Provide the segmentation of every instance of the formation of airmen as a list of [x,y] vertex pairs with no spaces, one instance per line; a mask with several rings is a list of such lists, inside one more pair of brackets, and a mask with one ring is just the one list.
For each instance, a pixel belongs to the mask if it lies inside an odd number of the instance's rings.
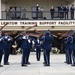
[[[32,46],[34,46],[34,50],[36,50],[36,57],[37,61],[40,61],[41,54],[41,50],[43,51],[44,63],[43,61],[44,66],[50,66],[50,53],[52,45],[53,40],[53,36],[48,29],[47,31],[43,32],[45,31],[40,32],[36,32],[37,34],[30,33],[26,32],[27,31],[22,32],[22,34],[18,36],[17,40],[20,41],[22,41],[21,45],[22,53],[22,58],[21,65],[22,67],[26,66],[25,67],[29,64],[30,64],[29,60],[30,52],[32,48]],[[73,30],[70,31],[63,34],[61,34],[61,36],[59,38],[60,40],[61,38],[64,45],[66,58],[66,59],[65,63],[70,64],[72,65],[70,66],[75,66],[75,31],[71,31]],[[7,33],[6,31],[4,36],[2,36],[2,31],[0,31],[0,67],[3,67],[3,65],[1,65],[2,57],[4,52],[4,65],[8,65],[10,64],[9,61],[9,56],[12,43],[11,45],[11,43],[13,40],[9,35],[8,31]],[[28,29],[32,28],[33,27],[29,27]]]
[[[50,66],[50,53],[52,41],[52,36],[51,36],[49,31],[45,31],[47,32],[41,37],[38,37],[34,34],[30,34],[25,32],[21,33],[23,34],[19,36],[17,40],[19,41],[20,39],[22,41],[21,45],[22,53],[22,59],[21,66],[24,67],[22,66],[27,66],[27,64],[30,64],[29,60],[30,52],[31,48],[32,50],[32,44],[33,44],[36,51],[36,57],[37,61],[40,61],[41,51],[42,49],[44,53],[44,66]],[[7,32],[6,32],[4,36],[2,36],[2,32],[0,32],[0,67],[3,67],[3,65],[1,65],[1,63],[3,52],[4,54],[4,65],[9,65],[9,62],[8,62],[10,51],[11,43],[13,39],[9,36]]]
[[[53,37],[51,33],[49,32],[51,31],[47,31],[40,37],[41,36],[37,34],[37,35],[24,32],[23,31],[22,35],[19,36],[17,40],[20,41],[21,40],[22,41],[21,45],[22,53],[22,59],[21,66],[24,67],[25,65],[25,67],[29,64],[30,64],[29,60],[30,52],[32,48],[32,45],[34,45],[34,49],[36,52],[36,57],[37,61],[40,61],[41,53],[41,49],[43,51],[44,63],[43,61],[44,66],[50,66],[50,53],[52,45],[53,39]],[[65,63],[70,64],[72,65],[70,66],[75,66],[75,31],[71,31],[69,32],[64,34],[60,37],[58,38],[61,39],[62,39],[62,41],[64,44],[65,51],[66,59]],[[3,67],[3,65],[1,65],[1,62],[3,54],[4,52],[4,65],[9,65],[9,61],[8,63],[10,51],[11,45],[12,40],[13,40],[8,34],[8,32],[6,32],[4,36],[2,36],[2,32],[0,30],[0,67]]]
[[51,34],[50,36],[50,32],[49,31],[45,31],[47,32],[41,37],[37,37],[35,34],[31,34],[24,32],[23,31],[23,35],[18,38],[18,40],[22,40],[21,48],[22,50],[22,61],[21,66],[27,66],[27,64],[30,64],[29,59],[30,51],[32,48],[32,43],[34,46],[34,50],[36,50],[36,57],[37,61],[40,61],[41,51],[42,49],[44,53],[44,66],[50,66],[50,53],[52,41],[53,40]]
[[4,52],[4,65],[9,65],[9,61],[8,63],[10,51],[12,38],[9,36],[7,32],[6,32],[4,36],[2,36],[2,32],[0,30],[0,67],[3,67],[3,65],[1,65],[1,62],[3,54]]
[[[62,40],[63,44],[64,42],[64,47],[65,51],[66,59],[65,63],[70,64],[72,65],[70,66],[75,66],[75,31],[70,31],[66,33],[65,34]],[[60,36],[60,38],[61,38],[61,37]]]

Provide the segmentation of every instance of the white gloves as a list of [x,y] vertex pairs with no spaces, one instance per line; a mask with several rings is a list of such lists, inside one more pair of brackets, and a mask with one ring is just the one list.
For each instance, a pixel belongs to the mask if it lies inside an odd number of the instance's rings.
[[28,38],[28,42],[31,43],[31,42]]
[[34,50],[36,51],[36,47]]
[[33,46],[35,43],[33,40],[32,42]]
[[9,37],[8,41],[12,40],[10,39]]
[[1,38],[0,41],[2,40]]

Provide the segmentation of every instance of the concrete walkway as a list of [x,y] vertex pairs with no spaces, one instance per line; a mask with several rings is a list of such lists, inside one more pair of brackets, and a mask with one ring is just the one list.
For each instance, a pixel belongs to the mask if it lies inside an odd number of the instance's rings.
[[20,65],[21,61],[21,55],[10,55],[10,60],[9,58],[10,65],[4,65],[4,67],[0,67],[0,75],[75,75],[75,67],[71,67],[71,65],[68,65],[64,63],[65,59],[65,55],[63,54],[51,54],[51,65],[48,67],[44,67],[43,64],[43,55],[41,55],[41,60],[40,61],[36,61],[36,59],[35,54],[31,53],[30,58],[31,65],[29,65],[26,67],[21,67],[21,63]]

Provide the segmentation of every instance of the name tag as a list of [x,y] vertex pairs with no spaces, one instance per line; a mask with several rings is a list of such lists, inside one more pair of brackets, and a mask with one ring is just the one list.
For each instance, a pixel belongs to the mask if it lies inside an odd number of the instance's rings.
[[7,37],[9,36],[5,36],[5,39],[9,38]]
[[21,37],[24,39],[26,39],[26,36]]

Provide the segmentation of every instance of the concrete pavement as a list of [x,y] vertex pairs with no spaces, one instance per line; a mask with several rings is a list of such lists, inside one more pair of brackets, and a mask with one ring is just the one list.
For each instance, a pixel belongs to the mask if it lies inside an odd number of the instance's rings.
[[[19,55],[10,55],[9,61],[10,63],[10,65],[4,65],[4,67],[0,67],[0,75],[75,75],[75,67],[71,67],[71,65],[68,65],[64,63],[65,59],[65,55],[63,54],[51,54],[51,62],[50,66],[47,67],[43,66],[43,55],[41,55],[41,60],[40,61],[36,61],[35,53],[31,53],[30,58],[31,65],[29,65],[26,67],[21,67],[21,59],[22,55],[21,54]],[[3,64],[3,61],[2,62]]]

